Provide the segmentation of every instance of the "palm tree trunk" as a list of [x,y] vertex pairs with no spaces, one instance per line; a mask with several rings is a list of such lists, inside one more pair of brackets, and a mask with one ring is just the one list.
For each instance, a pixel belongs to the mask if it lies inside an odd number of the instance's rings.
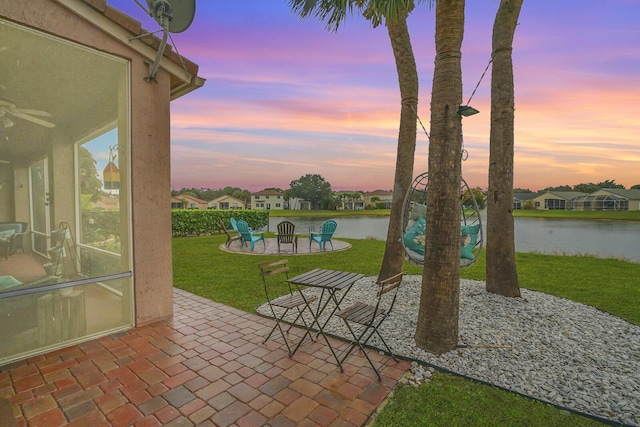
[[523,0],[501,0],[493,28],[493,57],[491,95],[491,121],[490,144],[489,182],[487,209],[486,290],[490,292],[511,297],[520,296],[520,292],[515,257],[514,219],[512,214],[513,204],[514,123],[514,89],[512,55],[513,39]]
[[436,54],[431,105],[431,135],[429,147],[429,189],[427,193],[427,213],[425,258],[419,314],[415,338],[417,345],[427,351],[439,354],[456,348],[458,340],[458,326],[460,267],[460,213],[461,151],[461,116],[457,113],[462,101],[461,47],[464,31],[464,0],[441,0],[436,2]]
[[392,21],[387,21],[387,27],[393,50],[397,69],[402,103],[398,138],[396,163],[392,202],[384,255],[378,279],[384,280],[403,271],[405,255],[403,246],[400,242],[401,234],[404,197],[412,181],[416,141],[416,130],[418,94],[418,79],[417,68],[405,17]]

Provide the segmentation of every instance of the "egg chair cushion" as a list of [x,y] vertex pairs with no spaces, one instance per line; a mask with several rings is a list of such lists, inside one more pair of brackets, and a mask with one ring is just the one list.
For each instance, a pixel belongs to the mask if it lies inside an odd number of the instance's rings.
[[461,226],[461,258],[470,259],[474,259],[475,257],[473,251],[476,245],[480,228],[480,223],[475,225],[467,226]]
[[403,237],[403,243],[406,248],[422,255],[424,255],[425,247],[425,239],[426,221],[424,217],[418,217],[414,224],[407,230]]

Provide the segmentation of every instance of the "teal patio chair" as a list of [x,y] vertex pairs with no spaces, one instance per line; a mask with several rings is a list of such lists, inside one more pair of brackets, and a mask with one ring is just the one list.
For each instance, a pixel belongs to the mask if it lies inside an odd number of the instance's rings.
[[246,222],[242,220],[238,220],[236,223],[237,229],[241,236],[241,240],[244,244],[248,243],[250,247],[250,251],[253,251],[256,242],[262,241],[266,250],[266,244],[264,238],[264,233],[259,233],[253,232]]
[[230,217],[230,223],[232,228],[238,235],[238,239],[240,240],[241,244],[241,246],[244,245],[244,242],[240,233],[237,226],[237,221],[234,217]]
[[333,247],[331,239],[337,227],[337,222],[333,220],[329,220],[322,224],[320,231],[318,232],[311,231],[309,237],[309,248],[311,249],[312,242],[317,242],[321,250],[324,251],[327,241],[331,246],[332,251]]

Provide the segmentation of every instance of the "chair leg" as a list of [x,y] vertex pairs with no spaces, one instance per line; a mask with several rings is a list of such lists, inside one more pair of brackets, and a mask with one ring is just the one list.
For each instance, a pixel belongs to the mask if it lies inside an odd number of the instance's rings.
[[[270,306],[272,314],[276,324],[273,327],[269,333],[263,341],[263,344],[266,343],[276,329],[279,329],[282,335],[289,352],[290,354],[290,349],[285,337],[285,335],[280,324],[280,321],[276,314],[274,309]],[[286,310],[282,317],[284,317],[288,311],[289,310]]]
[[[300,317],[302,313],[299,309],[298,315],[292,324],[290,324],[288,330],[284,331],[280,323],[282,319],[286,316],[290,309],[286,309],[280,318],[277,316],[274,309],[271,307],[272,314],[274,319],[276,323],[269,333],[263,341],[262,344],[266,343],[276,329],[279,330],[287,348],[289,358],[292,357],[292,351],[290,346],[287,340],[286,335],[290,330],[293,325]],[[304,323],[304,317],[303,319]]]
[[364,346],[373,333],[375,331],[371,331],[371,332],[366,339],[362,343],[362,337],[371,329],[374,327],[368,325],[364,325],[364,329],[359,336],[356,335],[348,321],[344,318],[345,324],[346,324],[354,339],[349,347],[345,349],[346,353],[341,359],[341,363],[343,363],[357,345],[363,353],[368,362],[376,374],[378,381],[381,381],[381,375],[376,367],[374,363],[370,358]]

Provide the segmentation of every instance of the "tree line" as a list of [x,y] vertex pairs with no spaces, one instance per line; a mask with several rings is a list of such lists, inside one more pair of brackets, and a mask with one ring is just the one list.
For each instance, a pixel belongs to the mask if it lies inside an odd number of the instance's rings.
[[[336,192],[331,189],[331,184],[318,174],[307,174],[291,182],[290,188],[286,189],[275,187],[266,188],[266,190],[274,190],[282,192],[286,201],[294,197],[312,202],[313,209],[334,209],[345,202],[357,202],[363,199],[364,191],[358,190],[350,192]],[[185,194],[193,196],[203,200],[209,201],[224,195],[228,195],[248,203],[252,200],[250,190],[228,186],[220,189],[200,188],[183,188],[179,190],[172,190],[171,195],[173,197]],[[597,183],[590,182],[573,185],[564,185],[547,187],[536,192],[526,188],[514,188],[512,193],[541,194],[550,191],[572,191],[586,193],[591,193],[600,189],[625,189],[624,185],[616,183],[614,179],[608,179]],[[486,207],[486,191],[476,187],[471,189],[480,209]],[[630,189],[640,189],[640,183],[630,187]]]
[[[512,189],[514,193],[535,193],[540,194],[551,191],[572,191],[586,193],[591,193],[601,189],[625,189],[624,185],[615,183],[615,180],[606,180],[596,183],[582,183],[572,186],[568,185],[564,185],[553,187],[548,187],[536,192],[529,189],[516,188]],[[637,184],[630,187],[630,189],[640,189],[640,184]]]

